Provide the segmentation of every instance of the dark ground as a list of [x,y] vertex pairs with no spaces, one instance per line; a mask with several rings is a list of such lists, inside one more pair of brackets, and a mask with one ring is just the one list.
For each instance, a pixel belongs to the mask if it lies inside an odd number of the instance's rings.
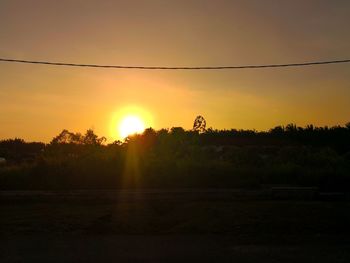
[[88,199],[80,194],[63,195],[48,193],[46,198],[30,198],[31,195],[25,194],[10,197],[1,195],[0,238],[0,262],[7,262],[350,262],[350,202],[340,201],[298,200],[254,200],[254,198],[227,198],[227,192],[223,195],[208,195],[206,199],[202,193],[200,198],[194,198],[193,194],[185,194],[173,193],[174,198],[165,192],[160,192],[151,198],[143,193],[136,192],[121,195],[117,198],[100,198]]

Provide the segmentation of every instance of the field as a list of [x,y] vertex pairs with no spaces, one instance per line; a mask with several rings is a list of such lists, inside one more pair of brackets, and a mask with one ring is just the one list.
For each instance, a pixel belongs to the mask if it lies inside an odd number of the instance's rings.
[[12,197],[1,195],[1,262],[96,262],[150,262],[192,262],[196,261],[207,262],[219,261],[228,262],[348,262],[350,258],[350,224],[350,203],[337,201],[301,200],[254,200],[254,198],[227,198],[227,193],[223,195],[199,195],[195,198],[184,191],[182,195],[178,193],[174,197],[161,191],[151,197],[140,192],[121,193],[116,199],[97,198],[88,200],[79,193],[62,196],[51,193],[47,195],[52,197],[38,199],[20,196]]
[[84,135],[64,130],[49,143],[28,143],[19,139],[0,141],[0,154],[5,160],[0,168],[1,242],[0,246],[1,262],[224,262],[350,262],[350,145],[350,124],[344,127],[298,127],[291,125],[276,127],[267,132],[243,130],[208,130],[202,133],[176,128],[159,130],[147,129],[143,134],[131,136],[125,141],[106,144],[91,129]]

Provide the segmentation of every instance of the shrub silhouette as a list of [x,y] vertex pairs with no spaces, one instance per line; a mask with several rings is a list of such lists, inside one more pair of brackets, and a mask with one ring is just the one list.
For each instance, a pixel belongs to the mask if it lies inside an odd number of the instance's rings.
[[350,125],[329,127],[316,127],[309,125],[303,128],[290,123],[289,125],[275,127],[266,132],[251,130],[217,130],[210,128],[201,133],[192,130],[187,131],[180,127],[159,130],[147,129],[141,134],[130,136],[123,142],[119,141],[107,144],[105,138],[97,136],[91,128],[83,134],[64,130],[48,144],[37,142],[28,143],[20,139],[12,139],[0,141],[0,156],[8,161],[0,167],[0,189],[89,189],[135,187],[225,187],[259,187],[264,184],[288,184],[316,186],[326,190],[337,190],[348,191],[350,184]]

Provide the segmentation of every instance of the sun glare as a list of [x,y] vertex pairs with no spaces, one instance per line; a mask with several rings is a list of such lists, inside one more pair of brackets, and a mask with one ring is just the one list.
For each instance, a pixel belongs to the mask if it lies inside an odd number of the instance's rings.
[[138,133],[142,133],[145,129],[145,125],[141,118],[137,116],[125,116],[121,121],[119,125],[119,131],[120,137],[125,138],[130,135],[132,135]]
[[125,106],[118,107],[118,110],[112,111],[110,122],[110,138],[113,140],[124,140],[127,136],[132,135],[136,133],[142,133],[146,128],[154,126],[154,119],[151,113],[140,106],[129,105]]

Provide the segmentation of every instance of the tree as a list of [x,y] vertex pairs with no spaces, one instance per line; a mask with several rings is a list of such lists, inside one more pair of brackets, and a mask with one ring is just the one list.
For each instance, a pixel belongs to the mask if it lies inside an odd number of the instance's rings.
[[100,138],[96,135],[92,129],[88,129],[85,134],[83,138],[83,141],[85,145],[99,145],[103,144],[106,140],[106,138],[104,137],[100,137]]
[[285,130],[284,127],[280,126],[277,126],[275,127],[269,130],[271,131],[268,131],[272,134],[280,135],[284,133]]
[[66,144],[71,143],[71,134],[68,130],[64,129],[61,133],[52,139],[51,144]]
[[297,130],[297,126],[295,124],[291,123],[289,124],[285,127],[285,131],[288,132],[296,132]]
[[68,130],[64,129],[61,133],[52,139],[51,144],[72,144],[93,145],[99,145],[103,144],[106,140],[106,138],[104,137],[100,137],[100,138],[96,135],[92,129],[88,129],[85,134],[85,135],[80,134],[82,133],[77,133],[69,132]]
[[206,128],[206,120],[200,115],[198,116],[197,116],[194,122],[193,127],[193,131],[197,131],[203,133],[201,132],[205,132]]

